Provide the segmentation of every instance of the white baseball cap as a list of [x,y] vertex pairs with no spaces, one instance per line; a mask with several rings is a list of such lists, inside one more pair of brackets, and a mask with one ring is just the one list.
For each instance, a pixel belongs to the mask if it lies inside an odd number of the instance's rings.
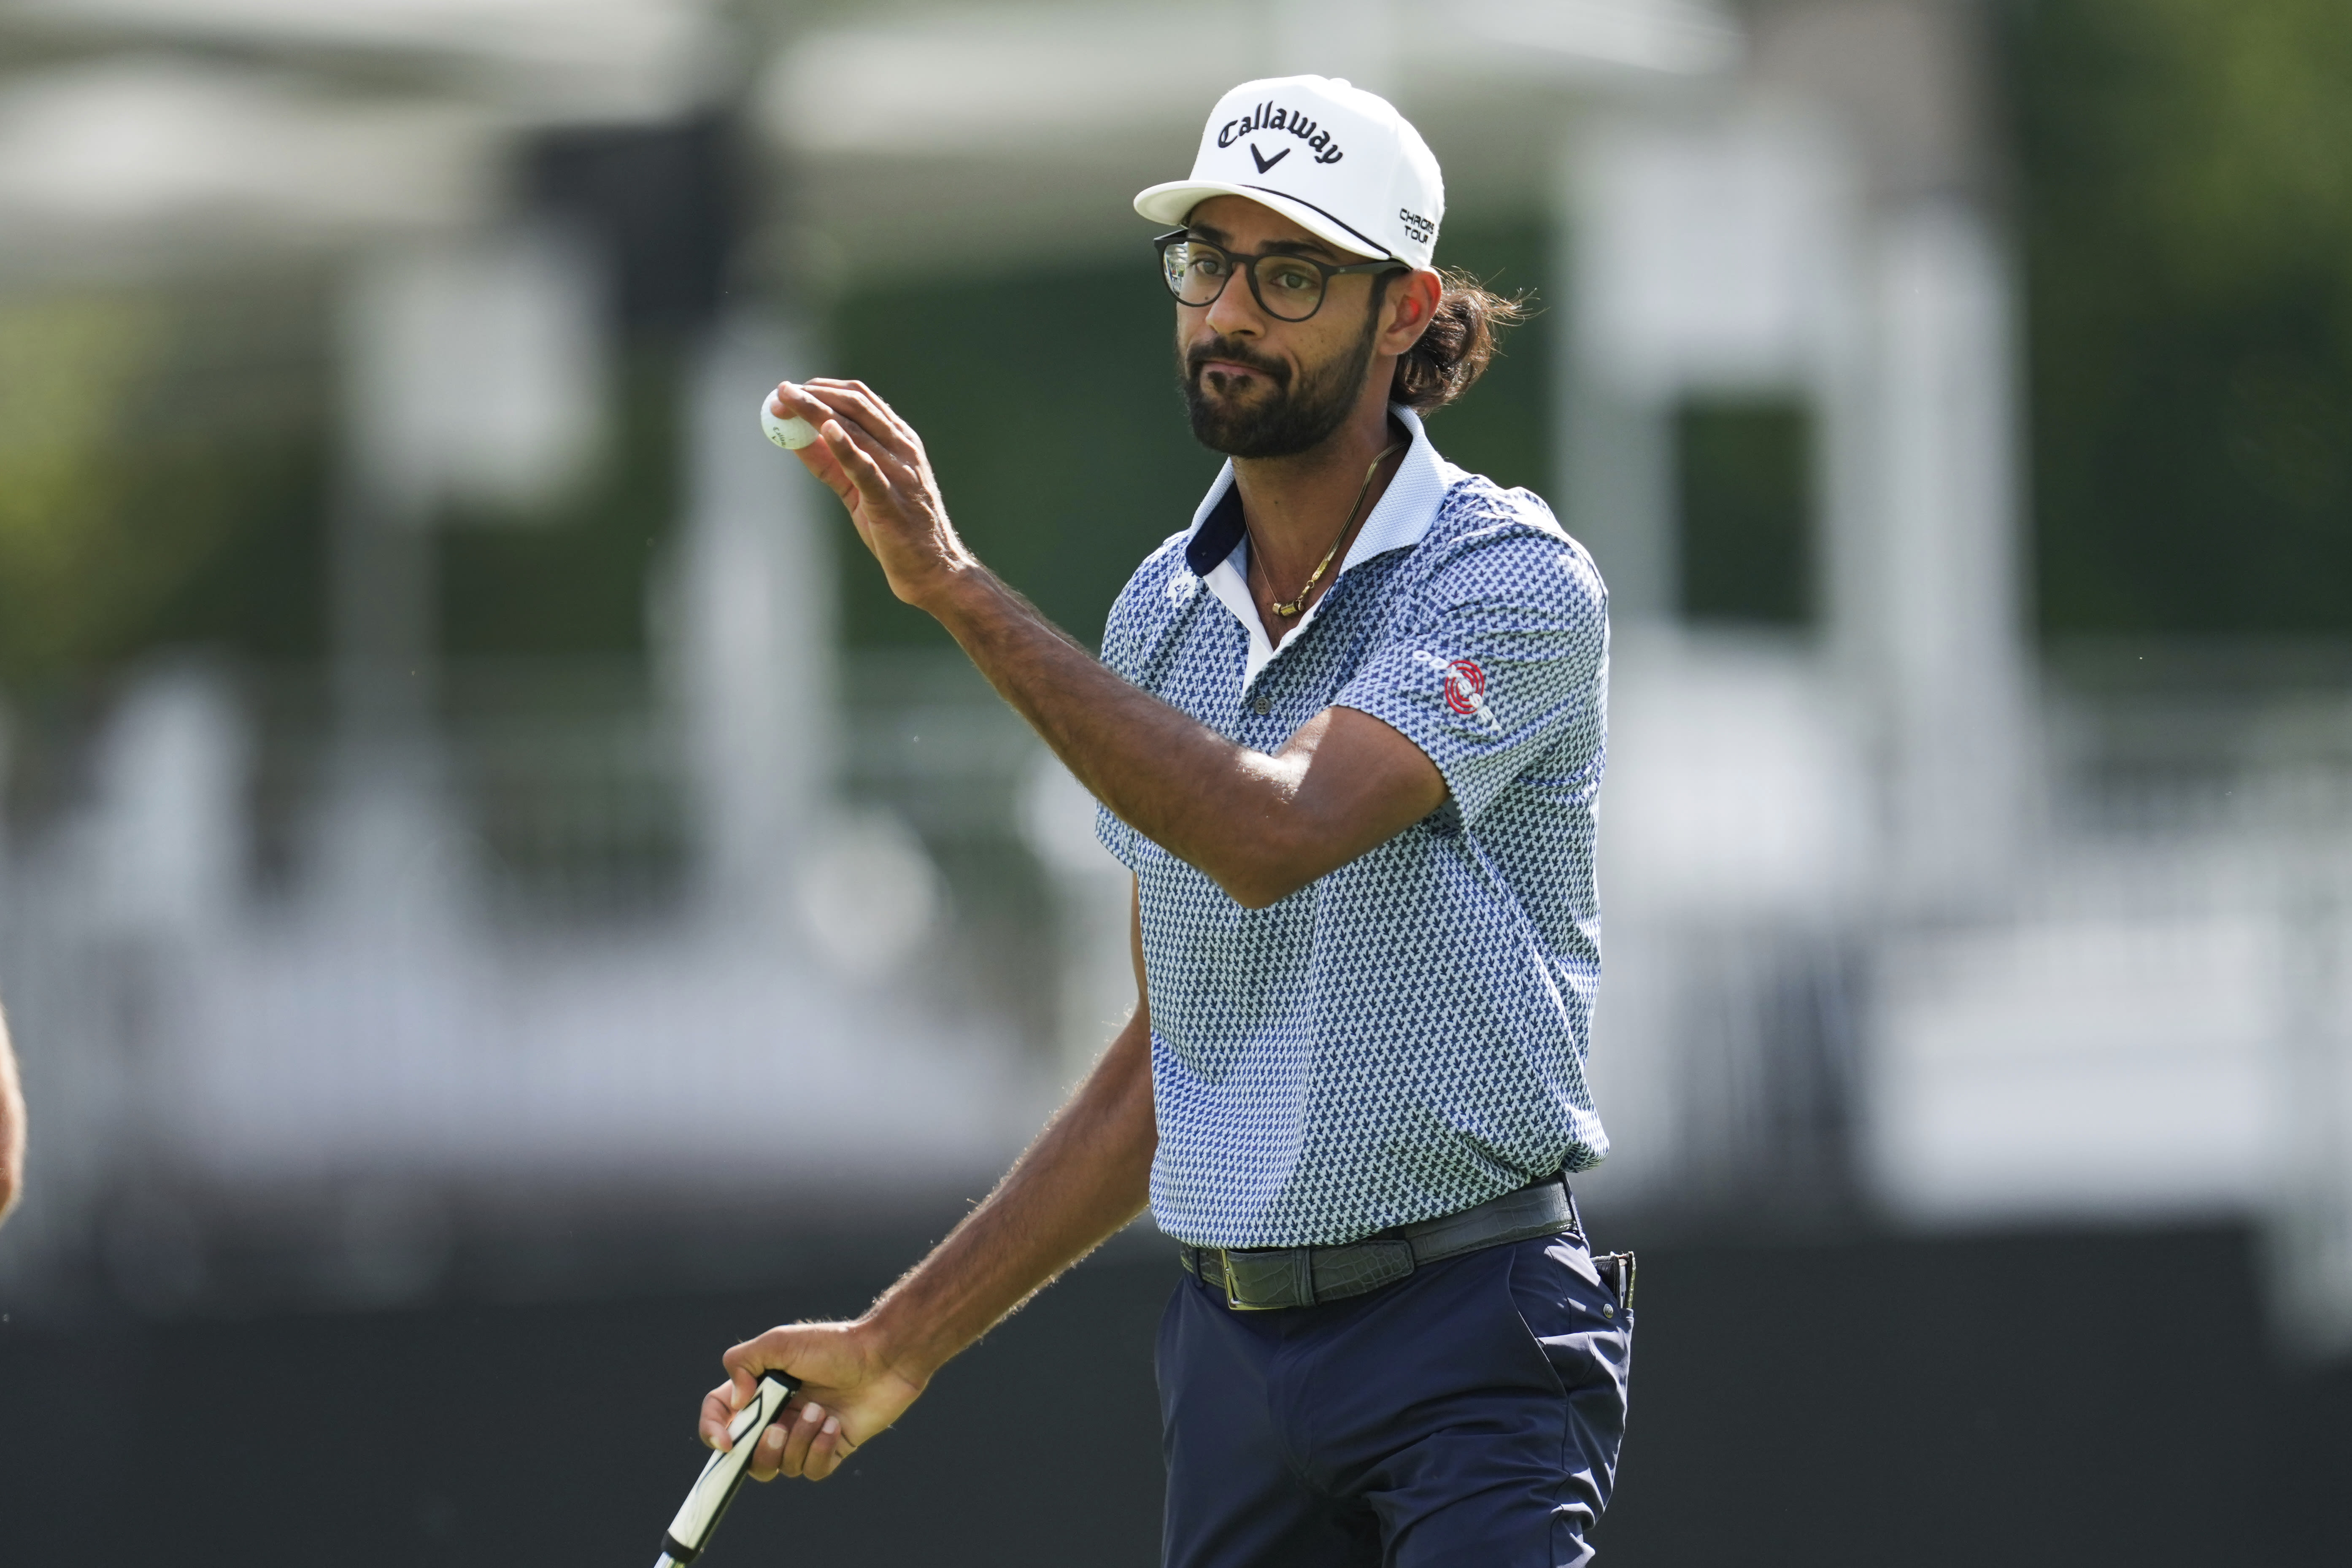
[[1417,131],[1384,99],[1339,79],[1309,75],[1262,79],[1243,84],[1223,95],[1206,122],[1190,179],[1152,185],[1135,196],[1136,211],[1164,225],[1181,226],[1200,202],[1229,194],[1259,202],[1344,251],[1401,260],[1418,269],[1429,268],[1444,211],[1444,184],[1436,160]]

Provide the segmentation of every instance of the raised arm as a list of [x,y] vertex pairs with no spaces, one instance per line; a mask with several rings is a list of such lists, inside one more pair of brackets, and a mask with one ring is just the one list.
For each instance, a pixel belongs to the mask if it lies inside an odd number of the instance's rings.
[[817,425],[824,440],[799,451],[803,463],[839,497],[900,598],[932,614],[1091,793],[1138,831],[1205,873],[1244,907],[1265,907],[1370,849],[1437,808],[1447,796],[1443,775],[1418,746],[1381,721],[1349,709],[1328,709],[1299,728],[1276,754],[1245,749],[1110,672],[981,563],[950,524],[919,436],[860,383],[824,380],[778,388],[775,405]]
[[856,1321],[778,1327],[728,1351],[722,1360],[730,1377],[704,1400],[699,1427],[706,1445],[724,1449],[730,1415],[750,1396],[761,1370],[779,1367],[803,1381],[799,1417],[772,1426],[750,1471],[763,1481],[780,1473],[819,1480],[903,1414],[942,1365],[1142,1211],[1158,1137],[1152,1098],[1148,999],[1143,989],[1139,924],[1131,900],[1129,933],[1139,993],[1135,1013],[1081,1087],[980,1206]]

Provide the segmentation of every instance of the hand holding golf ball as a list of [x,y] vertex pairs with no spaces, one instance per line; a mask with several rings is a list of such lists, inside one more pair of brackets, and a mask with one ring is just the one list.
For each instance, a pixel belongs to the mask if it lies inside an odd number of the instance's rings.
[[877,556],[896,595],[906,603],[924,605],[979,563],[952,529],[919,434],[863,383],[822,378],[804,384],[781,383],[761,404],[761,426],[775,446],[793,452],[844,504],[861,540]]
[[781,416],[773,409],[774,395],[772,392],[763,396],[761,407],[761,426],[771,441],[786,450],[799,450],[817,441],[817,431],[808,421],[797,416]]

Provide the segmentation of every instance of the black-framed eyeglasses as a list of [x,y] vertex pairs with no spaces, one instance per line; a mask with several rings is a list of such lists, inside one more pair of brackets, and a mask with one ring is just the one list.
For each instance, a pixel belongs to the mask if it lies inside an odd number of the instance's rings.
[[1246,275],[1256,304],[1271,317],[1288,322],[1303,321],[1314,315],[1325,300],[1330,278],[1411,269],[1394,258],[1334,267],[1307,257],[1269,252],[1247,255],[1232,252],[1180,229],[1156,237],[1153,242],[1160,257],[1163,279],[1173,298],[1185,306],[1204,307],[1216,301],[1237,270]]

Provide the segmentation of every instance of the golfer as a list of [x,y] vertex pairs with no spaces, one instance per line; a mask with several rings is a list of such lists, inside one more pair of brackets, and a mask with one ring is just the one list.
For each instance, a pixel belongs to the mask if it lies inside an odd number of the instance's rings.
[[[1237,87],[1210,115],[1190,177],[1140,194],[1174,312],[1178,364],[1194,437],[1230,459],[1183,529],[1150,555],[1117,600],[1098,661],[985,568],[955,533],[919,434],[858,382],[783,384],[771,405],[819,428],[801,458],[840,498],[898,597],[933,615],[1101,804],[1100,836],[1134,875],[1137,1009],[1088,1079],[979,1209],[856,1321],[776,1328],[726,1352],[729,1380],[704,1400],[700,1430],[713,1447],[764,1367],[805,1380],[803,1407],[764,1437],[751,1473],[823,1479],[902,1415],[947,1361],[1149,1205],[1182,1264],[1157,1342],[1168,1479],[1162,1557],[1173,1568],[1581,1564],[1612,1484],[1626,1415],[1631,1260],[1591,1256],[1565,1181],[1607,1151],[1583,1070],[1600,958],[1592,847],[1603,754],[1607,633],[1602,584],[1540,499],[1455,468],[1432,446],[1423,417],[1470,388],[1512,307],[1431,265],[1444,205],[1438,164],[1418,133],[1385,100],[1338,80],[1299,76]],[[1105,497],[1148,511],[1166,497]]]

